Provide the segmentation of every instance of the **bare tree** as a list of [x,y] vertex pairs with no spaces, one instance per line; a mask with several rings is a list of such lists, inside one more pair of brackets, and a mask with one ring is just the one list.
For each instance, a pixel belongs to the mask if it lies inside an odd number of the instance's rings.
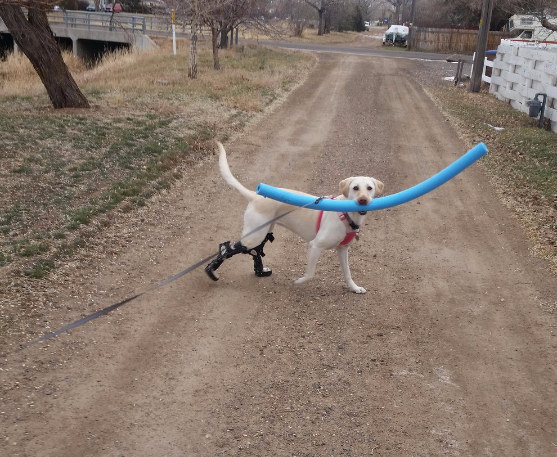
[[557,31],[557,0],[501,0],[506,10],[513,14],[521,13],[530,14],[537,17],[540,21],[542,26],[553,31]]
[[330,14],[332,7],[340,0],[304,0],[304,2],[317,11],[318,15],[318,35],[320,36],[330,31]]
[[363,30],[364,20],[371,20],[374,13],[381,6],[385,4],[385,0],[273,0],[273,11],[276,16],[289,21],[292,25],[292,30],[299,32],[294,34],[300,35],[303,30],[308,24],[312,23],[315,13],[317,13],[317,30],[319,36],[330,32],[332,27],[340,31],[345,30]]
[[[415,24],[419,26],[428,27],[443,27],[447,26],[478,27],[482,9],[482,0],[419,0],[415,12]],[[519,4],[523,5],[528,2],[524,0],[498,0],[494,3],[491,19],[491,30],[500,30],[507,22],[509,17],[513,14],[520,12]]]
[[[0,16],[13,37],[14,41],[30,61],[41,80],[54,107],[55,108],[89,108],[89,103],[77,85],[62,57],[61,51],[49,26],[46,10],[52,8],[52,0],[37,1],[33,0],[0,0]],[[26,7],[27,15],[21,8]]]
[[190,59],[188,70],[188,77],[197,78],[197,42],[198,34],[202,26],[210,27],[213,59],[213,66],[214,70],[220,70],[219,50],[221,46],[226,47],[228,43],[224,38],[242,23],[250,22],[261,30],[265,30],[270,34],[274,34],[270,27],[264,26],[260,18],[266,13],[267,0],[190,0],[178,2],[175,0],[176,15],[188,20],[191,26]]
[[190,62],[189,75],[191,79],[197,77],[197,34],[202,25],[209,27],[211,31],[211,36],[213,60],[213,66],[215,70],[220,70],[219,48],[221,44],[220,40],[249,16],[250,12],[254,10],[256,0],[190,0],[182,3],[184,16],[189,19],[192,29],[192,41],[190,47]]
[[393,22],[397,24],[401,23],[402,21],[402,10],[406,0],[385,0],[385,3],[391,4],[394,9],[394,13]]

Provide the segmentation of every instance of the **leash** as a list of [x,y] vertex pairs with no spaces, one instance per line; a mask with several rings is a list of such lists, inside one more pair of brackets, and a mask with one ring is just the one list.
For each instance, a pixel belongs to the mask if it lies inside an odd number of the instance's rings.
[[[138,298],[147,293],[161,288],[193,271],[211,260],[219,254],[219,251],[205,258],[174,275],[156,284],[149,287],[143,291],[86,316],[71,323],[55,331],[46,334],[36,339],[21,345],[21,347],[13,352],[19,352],[35,344],[45,341],[83,325],[101,316],[106,315],[112,311]],[[238,243],[252,234],[277,221],[289,214],[305,207],[310,204],[317,203],[327,197],[320,197],[306,205],[288,211],[260,225],[241,237]]]
[[112,311],[134,300],[147,293],[158,289],[178,279],[203,265],[219,254],[217,253],[202,260],[167,279],[152,286],[141,292],[127,298],[117,303],[108,306],[87,316],[73,322],[53,332],[44,335],[27,343],[21,345],[21,347],[13,352],[18,352],[33,345],[47,340],[85,324],[101,316],[106,315]]

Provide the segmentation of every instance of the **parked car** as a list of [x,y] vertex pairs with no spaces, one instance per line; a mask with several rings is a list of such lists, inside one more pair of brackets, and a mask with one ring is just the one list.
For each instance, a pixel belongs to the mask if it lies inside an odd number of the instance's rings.
[[63,11],[61,7],[62,6],[56,5],[53,7],[53,11],[58,12],[59,12]]
[[122,11],[122,7],[120,3],[115,3],[113,8],[115,13],[118,13]]
[[365,21],[364,23],[364,27],[366,31],[369,31],[370,26],[370,22],[369,21]]
[[112,12],[113,10],[112,4],[105,4],[103,7],[103,11],[106,12]]
[[409,33],[409,29],[407,26],[399,25],[391,25],[385,33],[383,37],[383,45],[387,44],[396,45],[400,45],[405,46],[407,45],[406,41]]
[[93,4],[88,4],[86,8],[86,11],[91,12],[95,12],[96,10],[95,5]]

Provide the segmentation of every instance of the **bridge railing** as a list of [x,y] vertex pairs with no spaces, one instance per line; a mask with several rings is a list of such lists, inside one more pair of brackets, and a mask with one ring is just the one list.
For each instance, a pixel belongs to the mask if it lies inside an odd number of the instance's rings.
[[145,16],[122,13],[114,14],[106,12],[65,11],[53,12],[48,14],[49,23],[52,25],[57,24],[72,28],[89,29],[107,29],[112,30],[119,29],[123,29],[134,32],[139,32],[145,34],[147,30],[147,22]]
[[[141,15],[126,13],[118,13],[92,12],[72,10],[48,12],[49,24],[73,28],[92,29],[106,29],[110,30],[125,29],[132,32],[137,32],[145,34],[165,35],[171,33],[172,29],[170,15]],[[183,33],[190,32],[190,27],[185,23],[177,23],[176,30]],[[0,31],[8,31],[3,22],[0,18]]]

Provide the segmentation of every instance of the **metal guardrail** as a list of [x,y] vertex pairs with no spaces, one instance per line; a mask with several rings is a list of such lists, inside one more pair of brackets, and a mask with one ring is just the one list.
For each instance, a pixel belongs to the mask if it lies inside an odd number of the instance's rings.
[[144,16],[121,13],[114,14],[106,12],[67,11],[66,11],[52,12],[48,14],[49,23],[52,25],[62,25],[66,27],[93,30],[104,29],[113,30],[117,28],[133,32],[139,32],[145,34],[147,30],[147,24]]
[[[48,13],[49,23],[53,25],[90,30],[120,30],[124,29],[128,31],[146,34],[163,35],[170,33],[172,29],[170,15],[142,15],[127,13],[92,12],[73,10],[66,10],[64,11],[52,11]],[[186,33],[186,23],[177,25],[177,30]],[[7,30],[1,19],[0,20],[0,30]]]

